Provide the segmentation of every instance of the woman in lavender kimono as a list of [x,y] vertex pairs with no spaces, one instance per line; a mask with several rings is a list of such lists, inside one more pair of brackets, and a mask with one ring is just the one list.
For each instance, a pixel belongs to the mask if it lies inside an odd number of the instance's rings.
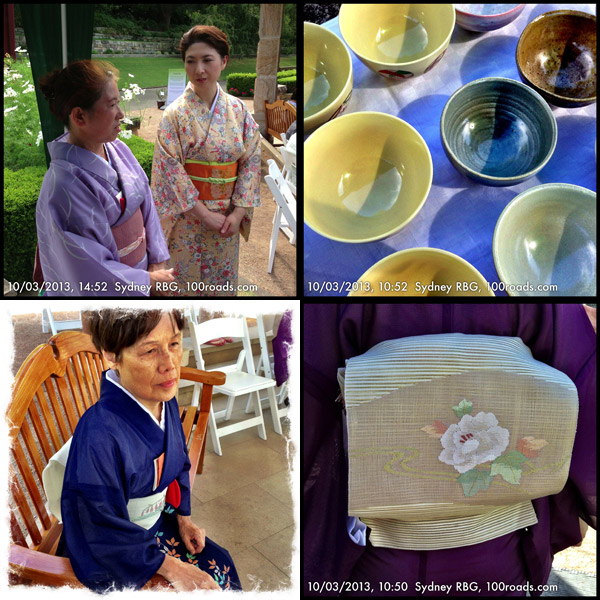
[[76,295],[147,296],[158,288],[156,284],[172,282],[174,277],[165,267],[169,254],[155,209],[146,175],[127,146],[117,138],[123,113],[120,108],[117,84],[118,71],[110,64],[97,61],[77,61],[40,79],[40,89],[49,102],[51,112],[65,124],[69,131],[48,144],[51,162],[44,179],[37,206],[38,258],[34,280],[42,283],[46,294],[54,296]]
[[[528,585],[532,596],[542,595],[538,587],[547,583],[554,553],[582,542],[581,522],[596,528],[596,336],[582,305],[424,305],[331,305],[308,305],[304,312],[304,479],[304,595],[381,595],[524,596]],[[376,547],[369,542],[370,530],[348,513],[348,467],[344,436],[342,404],[335,401],[339,393],[336,373],[345,360],[363,353],[381,341],[409,336],[453,332],[520,337],[537,359],[567,374],[577,386],[579,401],[577,428],[567,483],[560,493],[532,500],[539,523],[483,543],[450,549],[422,551]]]
[[239,232],[248,240],[253,208],[260,206],[260,136],[257,125],[243,102],[225,93],[217,82],[228,61],[229,49],[226,35],[214,26],[195,26],[182,37],[180,48],[189,82],[185,92],[167,108],[159,128],[155,148],[152,175],[152,191],[171,254],[169,265],[173,267],[178,289],[174,295],[223,296],[236,295],[239,254]]

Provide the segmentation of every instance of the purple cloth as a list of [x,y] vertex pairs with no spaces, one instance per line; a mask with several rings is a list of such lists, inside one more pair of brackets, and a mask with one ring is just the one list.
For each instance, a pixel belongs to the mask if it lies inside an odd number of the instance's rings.
[[293,342],[291,329],[292,317],[291,311],[286,311],[283,315],[278,328],[277,334],[272,340],[274,359],[274,369],[277,387],[281,385],[288,379],[288,367],[289,349]]
[[[309,595],[337,595],[345,584],[343,595],[446,595],[445,591],[423,591],[416,584],[452,585],[449,595],[526,595],[522,589],[506,590],[505,585],[544,585],[548,580],[553,554],[581,541],[578,516],[595,528],[596,504],[595,480],[596,466],[596,336],[582,305],[477,304],[411,305],[314,304],[304,307],[304,403],[303,474],[304,594]],[[409,336],[452,332],[521,337],[535,358],[560,370],[569,376],[577,386],[580,404],[577,431],[568,481],[561,493],[533,501],[539,524],[484,543],[455,549],[432,551],[411,551],[360,546],[352,542],[347,531],[347,459],[344,444],[342,404],[334,402],[339,393],[336,372],[348,358],[361,354],[381,341]],[[479,588],[464,591],[457,590],[458,582],[467,582]],[[529,589],[533,597],[541,594],[534,589]],[[501,587],[489,587],[489,582],[497,582]]]
[[[37,205],[36,218],[40,259],[48,296],[148,296],[150,289],[148,265],[169,260],[169,254],[146,175],[128,147],[120,140],[105,144],[112,166],[93,152],[69,143],[67,132],[48,145],[52,160],[44,179]],[[139,208],[141,209],[146,231],[147,254],[134,268],[121,263],[111,228],[128,220]],[[121,190],[126,200],[126,209],[121,216],[121,207],[116,197]]]

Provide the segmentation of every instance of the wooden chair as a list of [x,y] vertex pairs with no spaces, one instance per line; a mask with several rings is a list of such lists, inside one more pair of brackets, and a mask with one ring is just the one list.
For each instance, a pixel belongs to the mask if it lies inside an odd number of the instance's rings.
[[[10,583],[34,583],[52,586],[84,587],[77,579],[67,558],[55,556],[62,529],[56,518],[47,512],[45,494],[41,484],[43,471],[49,460],[71,436],[79,419],[87,409],[99,399],[101,374],[107,367],[87,334],[76,332],[62,332],[32,351],[20,368],[14,381],[12,398],[7,411],[10,444],[9,487],[11,542],[9,551]],[[190,471],[191,486],[196,473],[201,473],[202,469],[213,386],[225,384],[225,374],[181,367],[181,378],[203,383],[200,407],[179,407],[192,467]],[[168,587],[169,583],[161,575],[155,575],[144,587]]]
[[296,119],[296,108],[289,103],[278,100],[270,105],[265,100],[265,113],[267,133],[281,140],[282,140],[281,134],[285,134],[288,129]]

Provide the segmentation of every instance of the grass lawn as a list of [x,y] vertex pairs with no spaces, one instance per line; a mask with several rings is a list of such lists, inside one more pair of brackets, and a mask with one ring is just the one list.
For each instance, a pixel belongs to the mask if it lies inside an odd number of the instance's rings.
[[[142,88],[168,86],[168,69],[181,69],[184,65],[180,58],[156,56],[126,57],[120,57],[116,55],[93,55],[93,60],[104,60],[113,64],[120,71],[120,85],[127,85],[134,82]],[[256,73],[256,58],[250,58],[238,58],[230,59],[227,66],[221,78],[225,79],[229,73]],[[280,58],[280,67],[296,66],[296,56],[288,56]],[[127,74],[133,74],[135,78],[130,78]]]

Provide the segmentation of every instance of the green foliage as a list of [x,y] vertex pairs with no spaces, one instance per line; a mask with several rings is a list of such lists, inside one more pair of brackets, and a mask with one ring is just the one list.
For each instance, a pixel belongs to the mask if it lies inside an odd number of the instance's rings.
[[33,81],[30,64],[27,59],[21,58],[14,61],[9,58],[4,59],[4,167],[15,170],[24,167],[38,165],[45,165],[44,149],[41,140],[41,128],[36,95],[33,89]]
[[151,176],[153,155],[155,145],[137,136],[132,136],[130,139],[124,139],[120,138],[130,149],[146,174],[149,181]]
[[36,205],[46,169],[45,164],[41,166],[27,167],[18,171],[4,168],[4,278],[11,282],[27,283],[32,281],[33,270],[37,238],[35,214]]
[[[257,75],[256,73],[230,73],[226,79],[226,90],[229,94],[240,97],[252,97],[254,94],[254,86]],[[296,70],[291,70],[278,72],[277,77],[278,84],[286,85],[288,92],[292,92],[296,87]]]

